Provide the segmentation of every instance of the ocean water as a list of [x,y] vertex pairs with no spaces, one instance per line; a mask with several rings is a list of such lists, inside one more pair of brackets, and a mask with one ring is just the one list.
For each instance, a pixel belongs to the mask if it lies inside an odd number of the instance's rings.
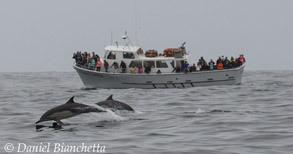
[[[245,71],[241,85],[197,87],[182,89],[85,89],[76,72],[65,73],[53,72],[31,73],[0,73],[0,138],[0,153],[7,153],[4,151],[13,149],[12,153],[94,153],[98,152],[132,154],[157,153],[167,153],[230,154],[291,154],[293,150],[293,71]],[[128,104],[134,108],[137,112],[119,112],[95,113],[85,114],[71,118],[62,120],[67,125],[59,129],[44,127],[37,130],[35,123],[41,116],[45,112],[51,108],[65,103],[70,97],[75,96],[75,102],[91,105],[104,100],[113,93],[113,98]],[[71,147],[89,146],[88,151],[67,151]],[[43,151],[36,152],[32,147],[42,147]],[[43,125],[51,126],[53,122],[44,122]],[[99,148],[93,147],[99,145]]]

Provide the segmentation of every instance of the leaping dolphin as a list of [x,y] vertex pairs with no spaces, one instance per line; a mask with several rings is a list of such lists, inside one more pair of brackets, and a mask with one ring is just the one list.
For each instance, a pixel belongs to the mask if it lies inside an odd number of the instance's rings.
[[87,105],[74,102],[74,96],[73,96],[64,104],[53,108],[44,113],[41,117],[36,123],[37,124],[44,121],[48,121],[53,120],[57,122],[58,124],[63,125],[65,125],[59,120],[76,116],[83,113],[96,112],[107,112],[105,111],[92,106]]
[[119,101],[113,100],[112,96],[114,95],[110,95],[106,100],[101,102],[95,103],[95,104],[100,106],[104,108],[108,108],[114,110],[121,110],[134,111],[134,109],[130,106],[129,105]]

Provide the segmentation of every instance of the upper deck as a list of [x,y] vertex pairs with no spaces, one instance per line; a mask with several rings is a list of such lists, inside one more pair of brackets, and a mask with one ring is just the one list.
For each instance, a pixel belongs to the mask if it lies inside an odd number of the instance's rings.
[[107,46],[103,49],[106,51],[110,51],[121,52],[130,52],[135,53],[142,47],[136,46]]
[[[171,54],[174,54],[170,56],[166,55],[166,51],[167,49],[164,50],[164,52],[159,54],[157,51],[158,50],[146,50],[145,54],[143,50],[140,46],[130,46],[128,45],[124,46],[120,46],[110,45],[112,46],[107,46],[104,48],[105,52],[104,58],[108,60],[112,60],[114,59],[119,61],[122,60],[128,59],[132,59],[151,60],[149,59],[156,60],[167,60],[182,59],[187,60],[188,56],[189,55],[185,52],[185,48],[184,47],[184,52],[181,50],[180,50],[183,46],[177,49],[178,48],[168,48],[172,50]],[[174,49],[178,50],[178,52],[173,52],[175,51]],[[151,52],[151,54],[148,53]]]

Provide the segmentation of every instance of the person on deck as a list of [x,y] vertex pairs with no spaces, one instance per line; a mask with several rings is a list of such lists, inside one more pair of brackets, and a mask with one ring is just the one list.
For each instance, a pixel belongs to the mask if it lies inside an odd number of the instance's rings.
[[151,71],[151,67],[147,64],[144,71],[145,71],[146,74],[149,74]]
[[202,64],[200,60],[199,60],[197,64],[197,68],[200,72],[202,69]]
[[206,63],[208,62],[204,62],[202,66],[201,70],[208,70],[209,68],[208,64]]
[[87,56],[87,66],[90,67],[89,64],[90,66],[91,61],[91,57],[90,52]]
[[78,52],[77,55],[77,60],[78,64],[82,64],[82,57],[81,52]]
[[138,73],[143,73],[143,69],[142,65],[139,65],[138,69]]
[[240,54],[239,58],[238,58],[241,63],[244,64],[246,60],[245,59],[243,55],[244,54]]
[[78,63],[77,57],[77,53],[73,53],[73,57],[71,58],[75,59],[75,63]]
[[219,57],[216,62],[216,66],[217,65],[221,62],[222,62],[222,60],[220,56]]
[[117,73],[117,71],[119,67],[119,66],[116,60],[115,60],[111,66],[110,67],[111,69],[114,65],[114,69],[115,71],[113,72]]
[[177,65],[176,68],[173,69],[172,74],[175,70],[176,73],[180,73],[181,71],[180,67]]
[[131,69],[130,70],[131,75],[132,74],[136,74],[137,70],[136,72],[137,68],[134,66],[136,65],[132,65]]
[[231,57],[230,62],[230,66],[231,68],[235,67],[235,62],[234,57]]
[[226,57],[222,64],[223,64],[223,68],[228,69],[230,65],[230,63],[228,57]]
[[194,63],[189,69],[189,72],[196,72],[196,67]]
[[83,65],[84,67],[88,67],[88,61],[87,56],[87,52],[85,52],[82,58],[83,60]]
[[223,68],[223,63],[221,61],[217,66],[218,71],[219,70],[222,70]]
[[94,59],[92,57],[90,65],[90,69],[95,70],[95,68],[96,64]]
[[121,61],[120,67],[122,68],[122,73],[126,73],[126,65],[124,61]]
[[102,64],[101,60],[99,59],[101,58],[97,58],[97,65],[95,66],[97,66],[96,70],[99,72],[100,72]]
[[104,64],[105,72],[108,72],[109,64],[106,60],[104,60]]
[[188,68],[189,64],[186,60],[183,65],[184,70],[183,68],[184,73],[185,72],[188,72]]
[[210,58],[209,67],[211,71],[212,69],[213,71],[214,67],[215,62],[211,59]]
[[199,60],[203,66],[204,62],[205,63],[207,62],[205,60],[202,56]]
[[242,64],[242,62],[237,58],[236,57],[235,63],[235,67],[240,67]]
[[223,54],[221,58],[222,63],[223,63],[225,59]]

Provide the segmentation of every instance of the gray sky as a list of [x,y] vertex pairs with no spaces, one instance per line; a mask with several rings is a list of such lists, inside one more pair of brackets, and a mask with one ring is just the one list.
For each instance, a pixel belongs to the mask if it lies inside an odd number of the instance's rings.
[[[189,63],[195,63],[202,55],[207,61],[211,58],[215,59],[221,55],[238,57],[241,52],[247,59],[246,70],[292,70],[293,46],[293,0],[287,0],[136,0],[50,0],[45,1],[35,0],[0,0],[0,52],[1,56],[0,65],[0,72],[24,72],[47,71],[73,71],[72,64],[73,64],[72,53],[78,50],[98,53],[104,55],[103,47],[111,43],[111,32],[113,32],[113,40],[117,40],[122,46],[124,43],[121,37],[126,29],[133,43],[137,43],[145,49],[156,49],[160,51],[166,48],[179,47],[185,40],[187,49],[190,53]],[[134,34],[137,28],[137,42]]]

